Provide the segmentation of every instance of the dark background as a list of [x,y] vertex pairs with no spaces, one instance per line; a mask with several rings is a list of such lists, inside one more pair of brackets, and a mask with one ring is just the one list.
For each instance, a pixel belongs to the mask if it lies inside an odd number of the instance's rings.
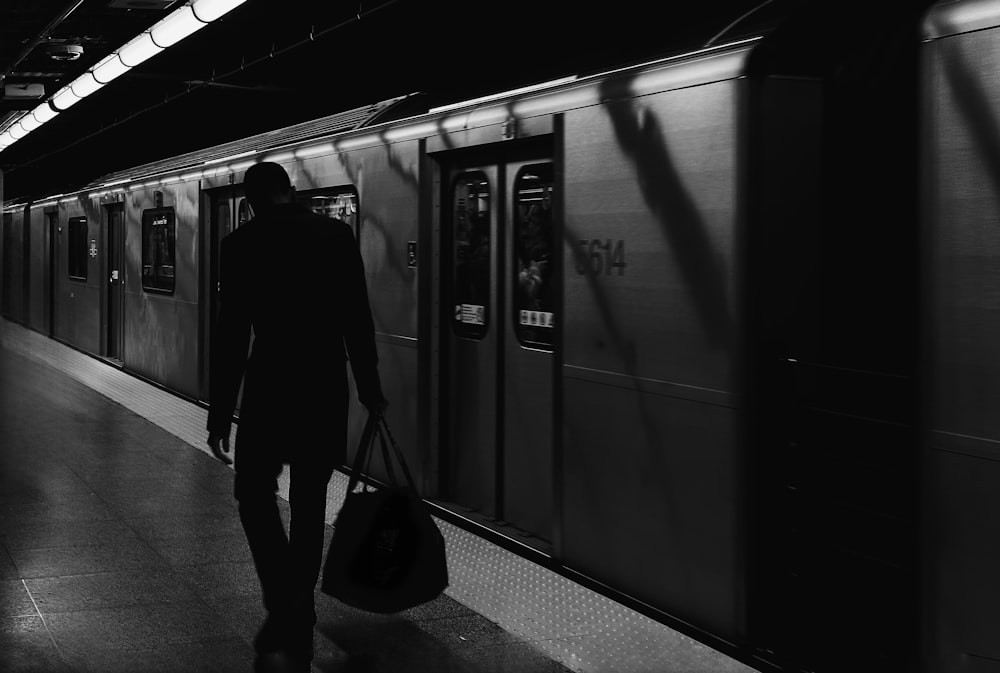
[[[729,0],[676,3],[621,0],[611,3],[510,0],[506,2],[387,0],[339,1],[249,0],[226,16],[140,65],[0,153],[0,167],[4,172],[4,200],[27,199],[65,191],[106,173],[413,92],[426,92],[429,106],[468,99],[572,74],[583,75],[698,48],[754,6],[765,5],[728,33],[719,43],[765,30],[797,4],[794,0]],[[165,0],[3,0],[0,4],[0,63],[8,84],[42,82],[47,98],[127,41],[184,3]],[[85,55],[73,62],[52,60],[49,45],[80,43]],[[0,99],[0,120],[20,109],[32,109],[44,99],[20,101]]]

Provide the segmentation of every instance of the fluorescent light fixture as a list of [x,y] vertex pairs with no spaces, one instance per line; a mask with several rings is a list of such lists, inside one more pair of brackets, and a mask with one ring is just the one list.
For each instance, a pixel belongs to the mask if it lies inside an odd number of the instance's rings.
[[151,38],[158,46],[165,48],[169,47],[195,32],[207,24],[196,17],[190,5],[185,5],[175,11],[152,27],[150,32]]
[[25,130],[26,134],[31,132],[41,126],[41,123],[31,114],[25,114],[19,121],[19,125]]
[[162,48],[154,42],[149,32],[143,32],[124,45],[118,52],[120,58],[123,64],[131,68],[140,64],[149,58],[162,51]]
[[[185,4],[157,23],[150,29],[138,35],[54,95],[48,103],[44,103],[12,125],[0,134],[0,150],[4,149],[79,101],[166,48],[171,46],[242,4],[246,0],[194,0]],[[235,157],[229,157],[218,161],[229,161]]]
[[73,93],[81,99],[93,93],[102,87],[104,83],[98,82],[90,71],[84,73],[70,84]]
[[95,79],[100,82],[106,84],[131,69],[123,63],[119,57],[119,55],[116,51],[104,59],[93,68],[92,73]]
[[54,110],[47,102],[37,106],[32,112],[32,114],[42,125],[59,114]]
[[196,17],[201,21],[207,23],[215,20],[227,13],[244,2],[246,0],[195,0],[191,6]]
[[51,100],[52,105],[59,111],[65,111],[81,99],[73,92],[70,86],[67,86],[55,94]]

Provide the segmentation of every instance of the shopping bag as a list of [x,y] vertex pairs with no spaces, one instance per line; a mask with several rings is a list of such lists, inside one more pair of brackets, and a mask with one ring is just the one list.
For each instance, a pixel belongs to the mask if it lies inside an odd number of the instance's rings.
[[[448,585],[448,578],[444,539],[415,488],[403,456],[382,416],[369,416],[355,459],[345,501],[336,518],[334,533],[325,560],[321,583],[321,591],[348,605],[366,611],[382,613],[398,612],[435,599]],[[355,492],[361,470],[374,452],[376,439],[380,445],[390,484],[370,490],[362,484],[362,490]],[[405,485],[396,479],[393,458],[399,464],[405,477]]]

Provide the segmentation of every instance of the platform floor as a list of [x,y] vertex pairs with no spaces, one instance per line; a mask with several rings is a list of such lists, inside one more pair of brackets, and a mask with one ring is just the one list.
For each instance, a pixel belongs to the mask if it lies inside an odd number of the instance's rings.
[[[251,643],[263,615],[257,580],[232,497],[232,471],[206,452],[203,409],[34,332],[0,319],[0,673],[79,673],[249,673],[254,656]],[[621,605],[449,523],[438,521],[447,542],[451,586],[438,600],[407,612],[387,617],[359,612],[319,593],[315,672],[621,673],[751,673],[755,670]],[[346,489],[346,476],[334,475],[327,519],[331,522]],[[287,502],[280,501],[287,522]]]

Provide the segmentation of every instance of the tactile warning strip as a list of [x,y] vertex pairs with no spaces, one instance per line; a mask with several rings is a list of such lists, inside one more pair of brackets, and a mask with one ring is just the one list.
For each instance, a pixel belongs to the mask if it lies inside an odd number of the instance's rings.
[[[447,544],[450,584],[448,595],[501,626],[513,636],[528,642],[571,670],[584,673],[751,673],[755,670],[649,618],[450,523],[437,520]],[[205,453],[207,411],[106,364],[34,332],[0,318],[0,345],[12,351],[43,361],[142,416]],[[338,471],[331,482],[326,521],[331,522],[344,499],[348,478]],[[287,477],[280,482],[280,494],[287,499]]]

